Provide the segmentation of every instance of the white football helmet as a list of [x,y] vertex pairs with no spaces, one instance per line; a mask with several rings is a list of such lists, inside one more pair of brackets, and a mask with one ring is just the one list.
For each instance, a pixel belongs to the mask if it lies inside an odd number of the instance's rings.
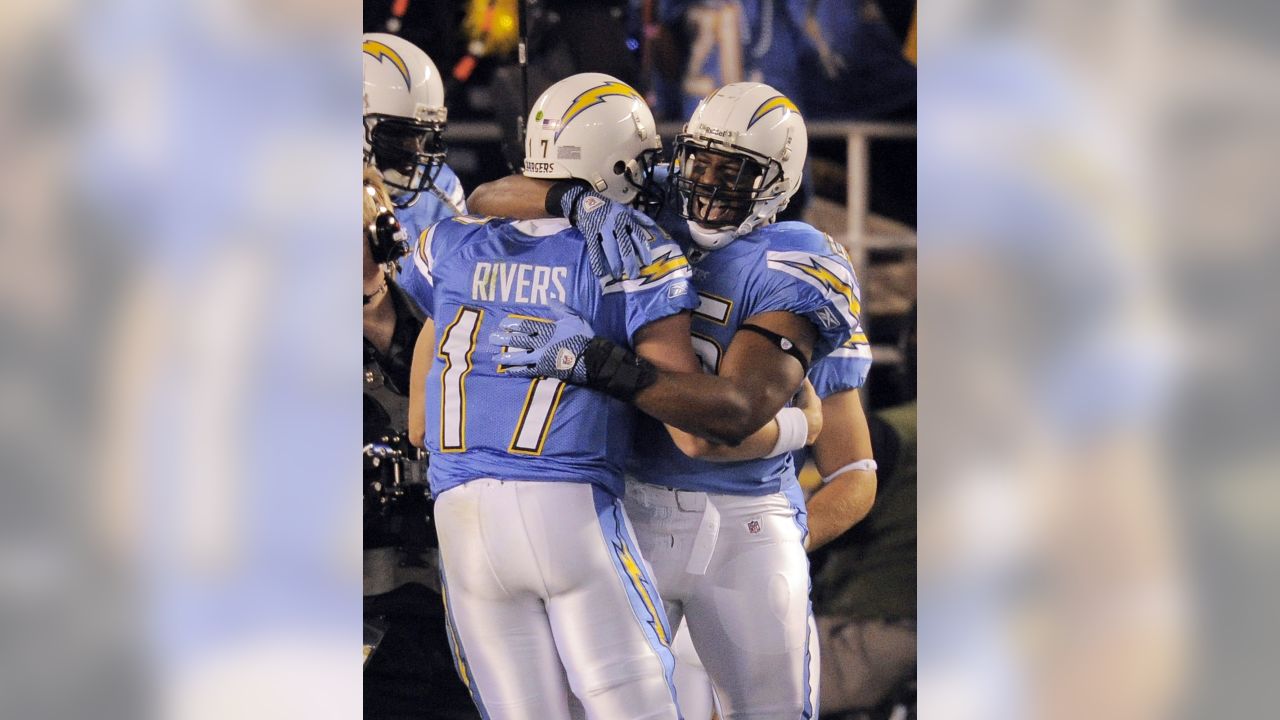
[[800,185],[807,151],[807,131],[795,104],[775,89],[762,83],[744,82],[725,85],[700,102],[677,141],[670,179],[681,197],[681,213],[688,221],[694,242],[704,249],[718,248],[768,222],[785,207]]
[[443,164],[446,150],[442,136],[447,117],[444,101],[444,87],[436,66],[424,51],[400,37],[382,33],[368,33],[363,36],[364,159],[366,163],[373,164],[382,172],[385,184],[399,192],[398,203],[408,202],[431,185]]
[[587,181],[594,190],[615,201],[628,204],[639,202],[652,211],[654,202],[660,206],[661,197],[653,180],[653,168],[660,160],[662,145],[652,113],[639,93],[618,79],[602,73],[580,73],[557,82],[539,97],[532,107],[526,126],[524,176],[551,179],[574,178]]

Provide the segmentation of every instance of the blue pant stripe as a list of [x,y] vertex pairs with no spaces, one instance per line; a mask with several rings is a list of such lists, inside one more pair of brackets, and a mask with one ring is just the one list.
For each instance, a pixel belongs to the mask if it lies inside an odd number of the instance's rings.
[[467,687],[473,701],[483,720],[491,720],[485,707],[471,667],[467,663],[465,651],[454,620],[452,608],[450,604],[446,578],[442,566],[441,571],[441,585],[442,597],[444,604],[447,636],[452,652],[456,671],[460,679]]
[[596,512],[610,557],[624,587],[634,613],[651,647],[660,659],[666,680],[674,698],[676,690],[674,678],[675,660],[670,648],[674,631],[671,627],[655,584],[650,576],[637,546],[627,529],[620,500],[598,488],[593,488]]
[[[814,696],[813,689],[813,679],[810,672],[811,664],[811,643],[818,642],[816,620],[813,613],[812,602],[809,602],[806,623],[803,681],[804,705],[802,716],[802,720],[810,720],[817,716],[817,700]],[[812,586],[812,580],[810,580],[809,587],[811,594]]]

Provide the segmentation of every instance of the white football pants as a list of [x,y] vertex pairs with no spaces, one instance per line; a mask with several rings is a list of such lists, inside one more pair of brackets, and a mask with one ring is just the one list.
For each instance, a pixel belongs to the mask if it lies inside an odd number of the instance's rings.
[[570,689],[577,696],[590,720],[678,719],[673,680],[674,660],[669,648],[671,633],[660,598],[644,564],[619,499],[594,486],[583,483],[502,481],[482,478],[445,491],[436,499],[435,510],[441,552],[445,605],[457,669],[485,720],[568,720]]
[[678,627],[682,617],[713,685],[725,720],[770,720],[817,717],[818,646],[810,641],[809,567],[795,510],[783,493],[754,497],[679,491],[628,480],[626,507],[645,558],[651,565],[671,623]]
[[711,720],[717,711],[715,703],[714,691],[706,670],[689,637],[687,625],[679,625],[675,633],[675,638],[671,647],[676,663],[674,678],[676,686],[680,712],[685,720]]

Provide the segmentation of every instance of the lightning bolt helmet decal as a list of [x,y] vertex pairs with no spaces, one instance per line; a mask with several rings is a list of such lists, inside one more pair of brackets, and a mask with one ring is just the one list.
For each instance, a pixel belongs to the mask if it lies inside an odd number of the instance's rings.
[[567,125],[589,108],[604,102],[604,97],[615,96],[621,96],[633,98],[638,101],[642,99],[636,91],[624,83],[616,81],[610,81],[588,89],[576,96],[562,116],[559,127],[555,132],[554,139],[557,140]]
[[380,62],[389,61],[393,64],[405,80],[406,88],[412,87],[409,69],[404,59],[393,49],[384,43],[376,40],[365,40],[362,44],[363,52],[372,56]]
[[750,129],[755,123],[774,110],[781,108],[794,112],[799,113],[797,106],[790,100],[784,96],[780,95],[771,98],[763,102],[753,113],[746,128]]

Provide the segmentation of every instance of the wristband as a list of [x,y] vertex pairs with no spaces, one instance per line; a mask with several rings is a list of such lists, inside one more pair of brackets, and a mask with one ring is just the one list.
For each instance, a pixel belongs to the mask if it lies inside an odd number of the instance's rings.
[[873,471],[877,470],[878,466],[875,460],[869,458],[856,461],[846,465],[820,480],[824,486],[829,483],[841,474],[852,471]]
[[657,381],[658,369],[646,360],[602,337],[595,337],[588,344],[581,355],[587,378],[587,386],[626,402],[631,402],[635,394]]
[[548,191],[544,201],[544,210],[552,217],[560,217],[568,219],[570,216],[569,209],[564,207],[564,199],[567,194],[576,188],[583,188],[582,183],[572,180],[562,180],[554,183]]
[[763,457],[770,458],[797,450],[805,446],[808,432],[808,422],[802,409],[787,406],[774,415],[778,425],[778,438],[772,450]]

